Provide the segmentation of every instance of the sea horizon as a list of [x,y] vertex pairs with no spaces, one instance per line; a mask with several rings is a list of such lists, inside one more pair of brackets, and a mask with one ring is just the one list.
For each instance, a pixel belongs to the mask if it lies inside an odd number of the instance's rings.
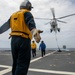
[[[75,48],[65,48],[67,49],[60,48],[60,49],[61,50],[70,51],[75,51]],[[0,48],[0,51],[10,51],[12,49],[10,48]],[[46,50],[60,50],[58,49],[58,48],[46,48]],[[35,50],[40,50],[38,48]]]

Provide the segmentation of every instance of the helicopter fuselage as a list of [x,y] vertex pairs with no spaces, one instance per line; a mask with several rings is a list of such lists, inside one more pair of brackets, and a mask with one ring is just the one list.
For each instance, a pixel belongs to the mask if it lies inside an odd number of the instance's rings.
[[52,20],[50,23],[51,27],[50,32],[54,31],[57,32],[57,31],[60,32],[60,28],[58,28],[58,25],[56,20]]

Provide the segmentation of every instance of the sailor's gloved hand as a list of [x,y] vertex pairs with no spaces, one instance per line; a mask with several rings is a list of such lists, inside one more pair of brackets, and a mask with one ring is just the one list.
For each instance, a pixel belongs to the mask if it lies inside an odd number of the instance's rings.
[[36,42],[39,43],[41,39],[40,33],[44,32],[41,30],[34,29],[31,31]]

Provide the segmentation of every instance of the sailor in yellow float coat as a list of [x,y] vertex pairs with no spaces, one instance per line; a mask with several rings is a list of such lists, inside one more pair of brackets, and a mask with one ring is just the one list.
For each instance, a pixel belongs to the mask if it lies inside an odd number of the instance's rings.
[[[32,39],[32,36],[31,32],[28,27],[26,23],[25,22],[24,18],[22,17],[24,17],[24,13],[29,12],[29,10],[25,9],[21,9],[21,10],[15,13],[11,16],[10,22],[11,30],[12,30],[10,34],[12,37],[14,35],[24,37],[24,38],[28,38]],[[15,24],[15,22],[16,22],[16,23]]]
[[28,70],[30,62],[31,56],[31,43],[32,35],[33,35],[36,42],[39,43],[41,39],[41,38],[39,34],[40,32],[41,34],[41,31],[36,29],[36,27],[32,14],[30,12],[32,8],[32,7],[31,3],[27,0],[25,0],[25,1],[21,3],[20,7],[20,11],[18,11],[12,14],[9,20],[3,24],[0,28],[0,34],[1,34],[6,31],[10,28],[11,28],[11,34],[10,32],[11,40],[11,49],[13,61],[12,71],[12,75],[27,75]]
[[31,46],[32,51],[32,55],[33,57],[36,56],[36,50],[37,46],[35,42],[36,41],[32,41]]

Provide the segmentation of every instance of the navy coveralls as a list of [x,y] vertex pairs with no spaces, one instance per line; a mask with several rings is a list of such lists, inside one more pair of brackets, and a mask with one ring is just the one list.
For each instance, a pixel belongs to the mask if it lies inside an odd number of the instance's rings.
[[[18,36],[12,36],[11,41],[11,49],[13,62],[12,71],[12,75],[27,75],[28,70],[30,62],[31,56],[31,43],[30,45],[31,41],[32,40]],[[33,28],[36,28],[34,20],[32,14],[30,12],[26,12],[24,15],[25,21],[31,31]],[[10,18],[8,21],[3,24],[0,28],[0,34],[6,31],[10,28]]]

